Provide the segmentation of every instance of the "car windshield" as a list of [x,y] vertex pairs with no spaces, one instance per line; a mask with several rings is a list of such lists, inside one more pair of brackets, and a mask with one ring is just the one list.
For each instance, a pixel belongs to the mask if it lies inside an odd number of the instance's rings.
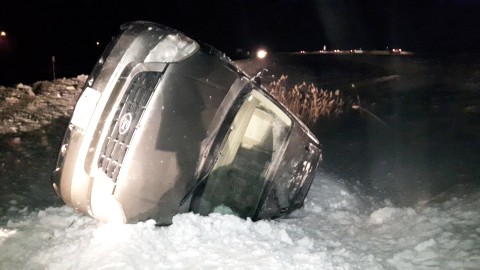
[[254,215],[262,195],[270,173],[275,168],[275,159],[280,155],[279,151],[285,143],[292,125],[291,119],[259,91],[253,90],[245,99],[233,121],[213,169],[206,182],[199,204],[199,213],[206,214],[213,212],[226,212],[235,214],[242,217],[250,217]]

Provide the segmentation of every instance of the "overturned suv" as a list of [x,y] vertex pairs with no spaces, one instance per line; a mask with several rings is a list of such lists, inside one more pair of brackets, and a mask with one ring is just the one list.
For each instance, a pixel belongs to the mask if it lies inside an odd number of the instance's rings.
[[302,206],[313,179],[314,172],[321,158],[318,141],[300,121],[266,92],[263,88],[241,71],[225,56],[207,45],[201,45],[178,31],[150,22],[132,22],[122,26],[120,34],[112,41],[90,74],[67,129],[53,174],[52,187],[67,204],[80,211],[105,221],[136,222],[154,218],[158,224],[171,224],[173,215],[190,211],[204,215],[214,212],[230,213],[253,220],[278,218]]

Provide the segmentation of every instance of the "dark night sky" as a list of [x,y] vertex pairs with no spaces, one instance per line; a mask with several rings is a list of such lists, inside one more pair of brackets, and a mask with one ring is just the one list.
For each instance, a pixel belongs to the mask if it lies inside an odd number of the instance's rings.
[[[18,79],[27,74],[39,73],[50,68],[51,55],[56,55],[59,72],[69,76],[80,73],[88,73],[104,46],[117,31],[122,23],[134,20],[148,20],[167,25],[184,32],[194,38],[210,44],[234,58],[236,50],[240,48],[250,50],[262,45],[274,51],[319,50],[326,44],[329,48],[349,49],[360,48],[368,50],[399,47],[407,50],[419,52],[477,52],[480,48],[480,0],[432,0],[404,1],[382,0],[269,0],[265,1],[243,0],[207,0],[203,1],[185,0],[169,1],[137,0],[133,1],[83,0],[74,1],[62,0],[33,1],[7,0],[0,3],[0,31],[6,31],[8,40],[0,40],[0,82]],[[96,46],[97,40],[102,45]]]

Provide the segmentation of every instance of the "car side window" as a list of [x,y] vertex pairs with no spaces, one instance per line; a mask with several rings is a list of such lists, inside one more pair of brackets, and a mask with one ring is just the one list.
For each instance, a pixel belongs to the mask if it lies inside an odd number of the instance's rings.
[[277,106],[259,91],[253,90],[246,97],[231,125],[230,130],[220,151],[219,156],[207,181],[200,201],[199,210],[200,214],[207,214],[211,212],[223,212],[232,213],[242,217],[250,217],[254,215],[261,198],[269,172],[272,168],[272,163],[277,155],[277,151],[286,141],[292,125],[291,119]]

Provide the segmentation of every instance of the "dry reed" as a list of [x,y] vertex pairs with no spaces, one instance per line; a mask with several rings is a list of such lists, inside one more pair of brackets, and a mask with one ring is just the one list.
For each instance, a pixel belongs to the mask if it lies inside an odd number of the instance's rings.
[[320,89],[313,84],[308,84],[304,82],[295,85],[290,90],[287,86],[287,80],[288,76],[282,75],[278,80],[272,82],[266,86],[268,92],[284,105],[305,123],[310,126],[315,124],[319,119],[323,118],[327,119],[332,118],[336,118],[342,114],[345,110],[346,103],[339,90],[332,91]]

